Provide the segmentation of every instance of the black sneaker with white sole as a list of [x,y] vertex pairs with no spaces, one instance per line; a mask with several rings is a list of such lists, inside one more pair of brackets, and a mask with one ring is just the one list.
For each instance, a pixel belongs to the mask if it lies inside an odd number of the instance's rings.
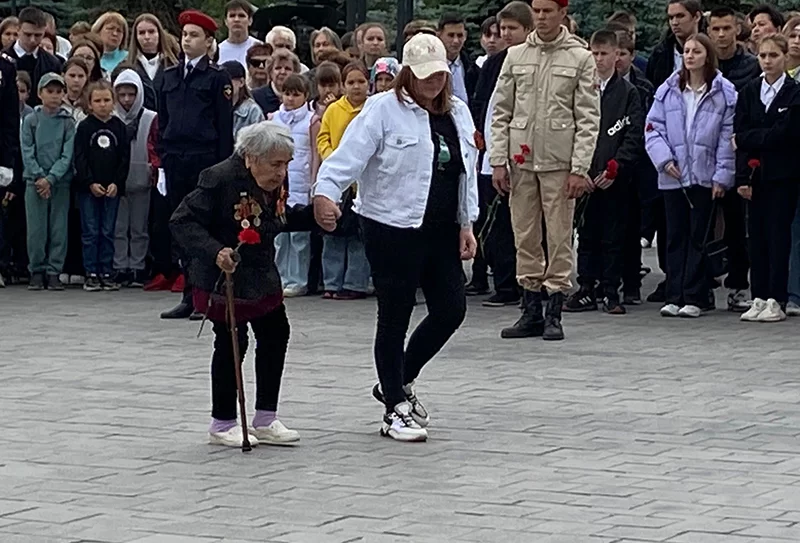
[[570,312],[575,312],[596,311],[598,308],[595,289],[591,288],[582,287],[570,296],[563,306],[563,311]]
[[383,420],[380,431],[382,436],[405,442],[419,442],[426,441],[428,437],[427,431],[418,424],[411,415],[411,404],[407,402],[403,402],[395,406],[393,410],[384,414]]
[[[403,386],[403,388],[407,401],[411,406],[411,415],[420,427],[424,428],[428,426],[430,421],[430,415],[426,409],[416,396],[414,390],[414,382]],[[372,393],[374,398],[381,403],[385,405],[385,400],[379,382],[373,388]]]

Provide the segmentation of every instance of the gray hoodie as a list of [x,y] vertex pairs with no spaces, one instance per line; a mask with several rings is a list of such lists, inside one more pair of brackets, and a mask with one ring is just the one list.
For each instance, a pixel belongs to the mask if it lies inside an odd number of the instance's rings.
[[140,76],[134,70],[126,69],[119,74],[114,84],[115,90],[124,85],[134,86],[137,90],[136,98],[131,108],[127,111],[118,103],[116,104],[115,113],[126,125],[131,142],[131,153],[129,174],[126,183],[127,192],[148,190],[151,186],[151,168],[148,155],[147,142],[152,124],[156,117],[156,113],[143,107],[144,99],[144,89]]

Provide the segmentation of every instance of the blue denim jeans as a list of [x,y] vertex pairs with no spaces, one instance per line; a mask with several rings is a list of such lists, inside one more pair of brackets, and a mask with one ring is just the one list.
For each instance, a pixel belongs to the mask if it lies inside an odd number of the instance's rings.
[[358,236],[339,237],[327,235],[324,239],[322,257],[324,291],[336,292],[347,290],[358,292],[367,292],[369,287],[370,267],[366,257],[364,245]]
[[790,260],[789,281],[788,287],[789,301],[794,303],[800,305],[800,198],[799,198],[794,220],[791,227],[792,245]]
[[276,266],[281,277],[283,288],[303,288],[307,287],[311,254],[310,240],[312,235],[308,232],[284,232],[275,237],[276,261]]
[[78,197],[81,217],[83,253],[84,265],[87,274],[111,274],[113,269],[115,230],[119,204],[119,197],[96,197],[89,193],[80,193]]

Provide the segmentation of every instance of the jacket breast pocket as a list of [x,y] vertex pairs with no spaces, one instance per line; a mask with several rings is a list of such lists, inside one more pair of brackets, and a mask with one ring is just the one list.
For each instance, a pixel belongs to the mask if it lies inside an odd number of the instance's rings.
[[535,85],[536,65],[532,64],[523,64],[519,65],[513,65],[511,69],[515,84],[517,89],[529,91],[533,89]]
[[383,151],[380,155],[379,168],[382,179],[378,180],[376,189],[379,194],[384,194],[388,184],[395,184],[399,187],[404,186],[404,179],[415,171],[417,161],[414,156],[420,141],[419,137],[415,135],[397,134],[386,135]]
[[572,93],[577,83],[577,69],[573,67],[553,65],[551,69],[551,79],[550,77],[551,85],[550,91],[552,95],[554,93],[563,94]]

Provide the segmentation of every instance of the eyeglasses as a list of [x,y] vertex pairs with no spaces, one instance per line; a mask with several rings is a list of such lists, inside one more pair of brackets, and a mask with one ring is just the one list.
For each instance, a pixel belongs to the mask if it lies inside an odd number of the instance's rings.
[[251,58],[248,62],[252,67],[259,68],[265,68],[269,60],[268,59],[260,58]]

